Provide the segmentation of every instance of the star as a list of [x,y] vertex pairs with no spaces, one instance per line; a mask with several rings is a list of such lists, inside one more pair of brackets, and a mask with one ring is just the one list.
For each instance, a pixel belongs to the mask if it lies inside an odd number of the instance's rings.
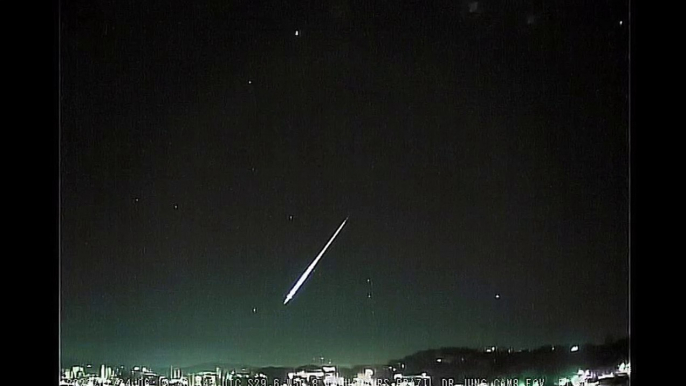
[[295,32],[295,36],[299,36],[299,32],[297,29]]
[[178,209],[178,204],[174,204],[173,208],[176,210]]
[[294,217],[293,215],[289,215],[288,217],[289,221],[292,221]]
[[500,295],[498,294],[496,294],[495,297],[495,299],[500,299]]

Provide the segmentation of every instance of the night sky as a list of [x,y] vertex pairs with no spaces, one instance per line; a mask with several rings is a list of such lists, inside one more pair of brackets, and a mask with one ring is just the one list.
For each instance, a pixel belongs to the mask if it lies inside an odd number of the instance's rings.
[[[431,347],[497,345],[524,348],[554,343],[602,342],[607,335],[628,335],[628,24],[626,4],[603,1],[482,1],[479,16],[469,13],[468,1],[246,1],[76,0],[61,2],[61,128],[60,132],[61,218],[61,354],[63,360],[152,365],[190,365],[212,361],[265,365],[302,365],[323,357],[337,364],[380,363]],[[294,299],[284,307],[284,296],[345,218],[349,221]],[[540,16],[527,25],[528,14]]]

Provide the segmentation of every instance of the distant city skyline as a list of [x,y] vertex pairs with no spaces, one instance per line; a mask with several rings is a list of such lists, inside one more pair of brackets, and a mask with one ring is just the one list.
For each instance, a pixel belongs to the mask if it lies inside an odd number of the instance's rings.
[[290,386],[416,386],[418,380],[421,385],[479,385],[484,382],[494,381],[488,385],[513,384],[504,381],[518,379],[522,381],[536,379],[539,383],[566,386],[594,382],[601,378],[614,378],[614,384],[627,384],[631,375],[631,362],[628,356],[629,339],[623,339],[600,345],[545,346],[531,351],[489,348],[482,350],[459,348],[447,348],[417,352],[402,359],[383,364],[371,364],[348,367],[324,364],[299,366],[294,368],[239,367],[220,364],[207,364],[189,368],[170,367],[160,370],[143,365],[130,367],[99,365],[100,373],[94,373],[95,365],[63,367],[60,386],[89,385],[123,385],[246,386],[260,386],[284,384]]

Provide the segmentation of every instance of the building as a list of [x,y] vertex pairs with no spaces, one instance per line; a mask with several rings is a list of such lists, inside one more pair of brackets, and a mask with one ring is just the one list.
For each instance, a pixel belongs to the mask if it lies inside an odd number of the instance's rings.
[[100,378],[103,380],[110,379],[112,378],[114,373],[112,368],[111,367],[107,367],[103,364],[100,368]]
[[80,378],[85,376],[85,371],[84,367],[80,366],[73,366],[72,369],[72,378]]

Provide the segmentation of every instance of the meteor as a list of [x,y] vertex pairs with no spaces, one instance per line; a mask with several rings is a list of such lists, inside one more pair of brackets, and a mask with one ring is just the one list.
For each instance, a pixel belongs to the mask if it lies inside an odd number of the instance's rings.
[[305,281],[312,271],[329,246],[333,241],[346,223],[349,217],[347,217],[342,223],[337,230],[318,255],[301,276],[293,287],[288,294],[287,294],[283,304],[287,304],[293,297],[298,290]]

